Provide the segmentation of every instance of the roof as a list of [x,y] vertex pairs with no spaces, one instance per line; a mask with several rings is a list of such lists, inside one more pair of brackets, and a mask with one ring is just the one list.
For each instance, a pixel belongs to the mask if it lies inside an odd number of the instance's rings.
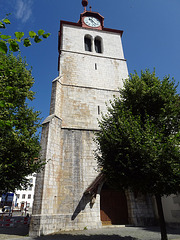
[[100,184],[101,184],[105,181],[105,177],[103,173],[100,173],[89,186],[85,191],[84,193],[85,195],[88,194],[92,195],[97,193],[98,188]]

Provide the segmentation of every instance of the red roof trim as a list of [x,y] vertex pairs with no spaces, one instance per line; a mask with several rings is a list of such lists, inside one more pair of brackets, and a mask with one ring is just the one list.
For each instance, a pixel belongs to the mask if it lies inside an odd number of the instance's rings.
[[122,37],[123,31],[124,30],[120,30],[108,28],[104,28],[101,30],[106,31],[120,34]]
[[95,16],[104,20],[104,17],[100,14],[97,12],[86,11],[86,12],[81,13],[80,16],[80,20],[82,16]]
[[[67,21],[62,21],[64,20],[60,21],[60,34],[61,32],[62,26],[63,24],[70,25],[74,26],[81,27],[81,24],[80,23],[76,23]],[[120,34],[122,37],[123,31],[121,30],[114,29],[108,28],[104,28],[103,26],[102,31],[106,31]]]

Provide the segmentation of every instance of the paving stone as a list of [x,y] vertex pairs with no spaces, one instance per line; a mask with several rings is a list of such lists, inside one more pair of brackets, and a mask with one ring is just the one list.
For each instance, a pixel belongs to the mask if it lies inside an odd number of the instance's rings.
[[[100,229],[95,229],[79,231],[62,232],[51,235],[32,238],[27,236],[28,230],[28,228],[4,228],[0,228],[0,240],[159,240],[161,239],[160,234],[159,228],[157,227],[139,228],[141,227],[125,227],[115,226],[117,227],[111,226],[113,227],[104,227]],[[180,240],[180,229],[175,229],[169,228],[168,231],[168,239],[171,240]]]

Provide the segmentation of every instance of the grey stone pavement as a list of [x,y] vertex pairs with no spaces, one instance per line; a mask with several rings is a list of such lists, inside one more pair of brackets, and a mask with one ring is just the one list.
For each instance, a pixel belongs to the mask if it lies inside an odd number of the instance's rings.
[[[140,227],[122,227],[118,226],[114,227],[104,227],[100,229],[86,230],[80,231],[62,232],[51,235],[38,237],[34,238],[28,237],[28,228],[29,227],[25,226],[24,227],[8,228],[0,228],[0,240],[159,240],[161,239],[159,229],[158,227],[150,227],[146,228]],[[168,239],[171,240],[180,240],[180,229],[168,229]]]

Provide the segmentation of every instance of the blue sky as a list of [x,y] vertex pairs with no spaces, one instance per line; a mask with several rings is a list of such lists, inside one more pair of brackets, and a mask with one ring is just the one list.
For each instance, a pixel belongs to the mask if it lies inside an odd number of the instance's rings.
[[[135,69],[139,73],[147,68],[151,70],[155,67],[157,75],[161,78],[167,74],[179,81],[180,77],[180,0],[89,0],[89,6],[92,6],[92,10],[100,13],[105,19],[105,27],[122,30],[124,31],[122,39],[125,57],[127,61],[129,73],[133,73]],[[8,13],[13,13],[9,18],[12,23],[8,28],[8,34],[18,31],[23,31],[27,35],[30,30],[38,31],[40,28],[52,34],[49,38],[38,44],[34,44],[30,48],[21,47],[22,56],[26,57],[26,61],[33,69],[32,73],[35,80],[35,84],[33,89],[36,93],[36,99],[30,104],[37,110],[42,111],[41,116],[44,120],[49,113],[52,80],[58,76],[58,33],[61,20],[77,22],[81,13],[83,12],[83,8],[81,4],[81,0],[0,0],[0,14],[1,19]],[[177,91],[180,92],[180,86]]]

